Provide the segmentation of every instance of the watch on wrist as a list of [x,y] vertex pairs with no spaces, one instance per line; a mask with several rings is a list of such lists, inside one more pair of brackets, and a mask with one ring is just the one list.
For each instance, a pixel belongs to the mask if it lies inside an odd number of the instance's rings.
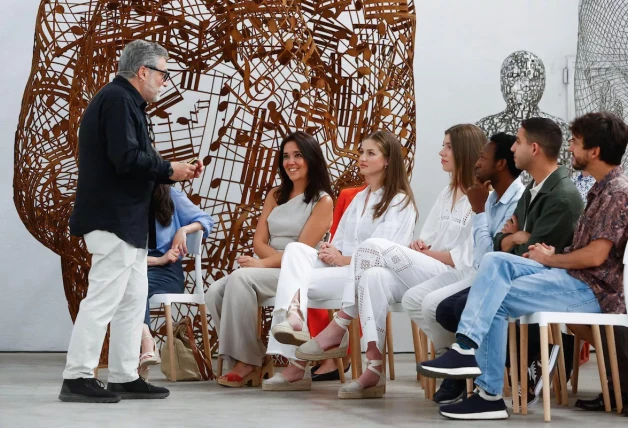
[[168,177],[171,177],[174,173],[174,171],[172,166],[169,162],[168,167]]

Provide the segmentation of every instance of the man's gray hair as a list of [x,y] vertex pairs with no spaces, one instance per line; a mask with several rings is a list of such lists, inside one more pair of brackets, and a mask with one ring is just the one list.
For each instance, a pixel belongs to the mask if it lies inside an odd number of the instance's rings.
[[156,67],[158,59],[162,57],[167,60],[168,56],[167,50],[158,44],[142,40],[134,40],[125,46],[120,56],[118,68],[118,73],[125,77],[130,78],[136,75],[141,66],[145,66]]

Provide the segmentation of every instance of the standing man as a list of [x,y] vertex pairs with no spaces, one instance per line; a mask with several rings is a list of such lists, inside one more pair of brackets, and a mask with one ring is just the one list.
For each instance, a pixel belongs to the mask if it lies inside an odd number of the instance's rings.
[[[160,158],[152,145],[152,134],[145,111],[148,102],[157,102],[168,81],[167,50],[154,43],[137,40],[128,44],[121,54],[117,76],[96,95],[85,111],[79,131],[79,177],[74,210],[70,219],[70,231],[73,236],[83,236],[87,249],[92,255],[88,292],[80,305],[69,346],[63,384],[59,397],[62,401],[95,403],[118,402],[123,398],[165,398],[170,394],[167,389],[150,385],[138,376],[137,370],[143,320],[148,290],[147,271],[147,247],[149,239],[149,223],[153,228],[150,239],[154,239],[154,224],[149,215],[152,191],[156,182],[168,182],[188,180],[199,176],[203,168],[201,164],[170,163]],[[106,389],[94,376],[108,324],[110,324],[109,381]]]

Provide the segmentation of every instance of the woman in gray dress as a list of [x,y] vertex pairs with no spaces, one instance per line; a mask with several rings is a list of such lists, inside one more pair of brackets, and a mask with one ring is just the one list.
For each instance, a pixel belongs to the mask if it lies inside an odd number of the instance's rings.
[[254,250],[256,257],[243,256],[238,258],[240,268],[210,285],[206,295],[207,307],[217,328],[219,339],[219,355],[228,363],[234,364],[232,370],[217,380],[220,385],[231,387],[240,387],[246,385],[259,386],[263,376],[273,368],[270,359],[264,360],[266,348],[258,336],[257,323],[258,303],[275,296],[284,247],[293,242],[300,242],[315,248],[330,228],[332,222],[333,206],[331,183],[325,160],[319,144],[312,136],[302,132],[294,132],[282,141],[278,155],[279,172],[281,181],[280,186],[271,190],[267,196],[257,224],[254,240]]

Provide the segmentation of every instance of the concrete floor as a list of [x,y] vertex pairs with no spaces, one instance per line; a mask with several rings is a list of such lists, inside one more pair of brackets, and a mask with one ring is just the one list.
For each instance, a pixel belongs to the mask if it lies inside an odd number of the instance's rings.
[[[388,381],[386,398],[371,400],[337,400],[336,394],[339,384],[335,382],[316,383],[312,392],[275,393],[263,392],[259,388],[226,389],[213,382],[169,383],[158,370],[151,371],[151,382],[170,388],[171,396],[165,400],[125,401],[115,404],[80,404],[60,402],[57,398],[61,384],[61,377],[66,354],[0,354],[0,428],[63,427],[140,427],[145,428],[168,427],[302,427],[378,427],[386,425],[392,427],[415,427],[420,424],[439,425],[464,423],[444,419],[437,413],[438,405],[424,399],[422,391],[415,380],[414,357],[408,354],[396,354],[397,380]],[[600,427],[626,424],[628,419],[614,414],[589,413],[552,405],[552,426],[567,427],[593,425]],[[600,389],[595,362],[590,360],[581,371],[579,397],[594,397]],[[514,427],[529,424],[543,425],[542,406],[538,404],[529,411],[529,416],[512,415],[507,424]],[[463,425],[483,427],[487,422],[476,422]],[[106,369],[100,372],[101,379],[106,379]],[[570,396],[570,406],[576,397]]]

